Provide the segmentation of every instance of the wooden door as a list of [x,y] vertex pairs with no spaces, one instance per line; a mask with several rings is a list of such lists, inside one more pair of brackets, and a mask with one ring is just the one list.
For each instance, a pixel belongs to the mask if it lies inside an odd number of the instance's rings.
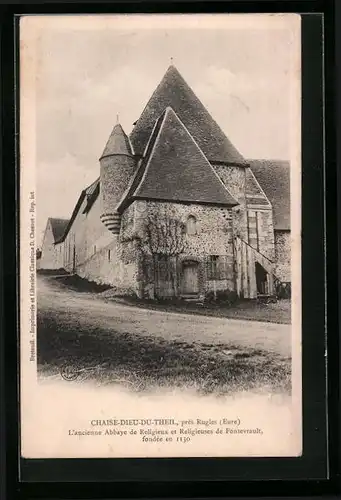
[[185,263],[183,269],[183,294],[196,294],[199,292],[198,275],[198,265],[195,263]]

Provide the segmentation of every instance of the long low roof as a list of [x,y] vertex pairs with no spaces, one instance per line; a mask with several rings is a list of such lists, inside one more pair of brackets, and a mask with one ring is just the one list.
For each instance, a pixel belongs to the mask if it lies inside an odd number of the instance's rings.
[[[277,160],[264,160],[258,159],[254,160],[250,159],[248,163],[258,182],[265,193],[271,204],[273,209],[273,221],[275,230],[290,230],[290,165],[289,161]],[[56,244],[62,242],[65,238],[77,214],[84,199],[87,197],[89,208],[99,195],[100,181],[98,177],[93,183],[82,191],[71,217],[70,220],[50,218],[53,232]],[[142,177],[146,169],[141,165],[124,199],[126,199],[134,194],[139,186],[141,187],[140,193],[146,197],[151,196],[152,193],[143,190],[148,188],[148,184],[141,184]],[[227,201],[234,205],[232,196],[226,191]],[[150,144],[150,153],[152,150],[152,144]],[[157,128],[153,133],[157,134]]]
[[60,234],[59,238],[55,240],[55,244],[60,243],[64,241],[79,211],[84,199],[86,199],[87,203],[86,210],[88,211],[91,207],[95,200],[96,200],[99,193],[100,184],[100,180],[98,177],[94,182],[83,190],[80,195],[73,211],[71,217],[68,221],[62,234]]

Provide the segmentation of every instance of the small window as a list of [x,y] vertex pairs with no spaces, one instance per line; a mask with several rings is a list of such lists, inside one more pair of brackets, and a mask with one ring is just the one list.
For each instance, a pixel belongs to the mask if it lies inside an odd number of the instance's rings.
[[96,254],[96,245],[94,245],[94,254]]
[[193,235],[197,234],[197,224],[196,219],[194,216],[190,215],[187,220],[187,222],[186,231],[188,235]]
[[110,263],[111,259],[111,252],[112,251],[108,250],[108,260]]
[[219,256],[214,255],[210,255],[212,256],[209,256],[208,265],[208,279],[214,280],[219,279],[218,272],[218,264]]

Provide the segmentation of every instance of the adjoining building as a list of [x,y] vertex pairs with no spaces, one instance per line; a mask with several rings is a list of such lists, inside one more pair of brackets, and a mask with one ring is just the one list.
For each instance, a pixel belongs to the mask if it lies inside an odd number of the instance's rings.
[[58,243],[63,236],[69,221],[65,219],[57,218],[49,218],[46,225],[42,243],[42,249],[37,256],[39,260],[39,269],[62,269],[64,264],[64,257],[62,252],[62,248]]
[[113,285],[124,293],[134,293],[140,297],[200,297],[211,291],[232,291],[245,298],[275,294],[275,287],[290,286],[290,167],[287,161],[246,160],[232,144],[188,85],[175,67],[171,65],[151,97],[128,138],[119,122],[115,125],[100,158],[100,176],[95,182],[82,191],[69,220],[49,219],[42,248],[41,268],[55,269],[62,268],[89,280]]

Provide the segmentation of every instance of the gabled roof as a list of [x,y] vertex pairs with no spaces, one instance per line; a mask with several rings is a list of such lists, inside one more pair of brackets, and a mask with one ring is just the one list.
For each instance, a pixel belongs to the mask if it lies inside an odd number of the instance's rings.
[[245,168],[246,180],[245,190],[247,206],[250,208],[253,206],[261,206],[265,208],[271,208],[269,201],[256,178],[250,167]]
[[99,193],[100,187],[100,178],[99,178],[87,188],[85,190],[86,201],[87,201],[86,205],[83,211],[83,213],[85,213],[89,212]]
[[125,197],[124,205],[133,199],[148,199],[190,203],[234,206],[238,204],[217,175],[210,163],[180,119],[171,107],[167,108],[156,123],[146,150],[146,155]]
[[114,127],[109,138],[102,154],[101,158],[108,156],[115,155],[131,155],[132,151],[129,139],[125,133],[121,125],[118,122]]
[[290,230],[290,164],[288,161],[274,160],[249,160],[250,167],[273,207],[274,230]]
[[82,191],[79,197],[71,216],[70,220],[68,220],[65,229],[58,239],[55,239],[55,243],[60,243],[64,241],[79,211],[84,200],[86,198],[89,204],[89,200],[91,200],[91,205],[95,201],[99,193],[100,178],[99,178],[89,186]]
[[85,194],[89,197],[93,195],[97,188],[100,182],[100,178],[98,177],[91,185],[86,188],[85,189]]
[[148,102],[130,135],[130,139],[136,155],[142,155],[157,119],[167,107],[171,107],[179,117],[204,153],[209,161],[219,161],[231,163],[245,164],[245,160],[229,140],[221,129],[188,85],[175,67],[172,64],[168,69],[161,82],[156,89]]
[[58,218],[49,218],[50,223],[52,232],[54,239],[55,242],[59,240],[59,239],[63,234],[70,220]]

